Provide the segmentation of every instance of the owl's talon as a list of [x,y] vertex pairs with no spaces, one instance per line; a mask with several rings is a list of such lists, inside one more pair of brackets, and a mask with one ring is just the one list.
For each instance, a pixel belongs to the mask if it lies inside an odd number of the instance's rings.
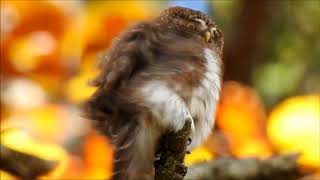
[[192,139],[190,138],[188,138],[188,142],[187,146],[188,146],[192,143]]
[[173,128],[175,132],[177,132],[183,129],[185,125],[186,122],[189,121],[191,122],[191,131],[192,133],[195,132],[195,127],[193,118],[190,116],[188,117],[183,119],[179,121],[174,122],[177,124],[173,124]]

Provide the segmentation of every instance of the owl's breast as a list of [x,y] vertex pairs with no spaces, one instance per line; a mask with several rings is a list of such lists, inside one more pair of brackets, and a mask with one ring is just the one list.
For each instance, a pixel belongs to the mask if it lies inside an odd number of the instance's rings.
[[192,139],[191,148],[195,147],[202,143],[209,135],[214,124],[214,119],[216,110],[216,106],[219,99],[220,90],[221,84],[221,60],[217,54],[209,49],[205,49],[204,54],[206,70],[202,80],[198,87],[194,88],[191,99],[190,98],[189,109],[191,115],[194,119],[195,126],[195,130],[191,137]]

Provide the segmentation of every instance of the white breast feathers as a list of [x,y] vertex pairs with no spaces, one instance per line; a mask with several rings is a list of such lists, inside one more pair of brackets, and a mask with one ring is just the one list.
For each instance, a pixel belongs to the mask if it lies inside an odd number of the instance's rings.
[[215,113],[216,111],[216,106],[219,99],[220,90],[221,86],[221,61],[220,57],[215,52],[211,50],[206,48],[204,51],[204,57],[206,61],[206,71],[203,79],[199,87],[194,90],[192,98],[188,107],[192,116],[195,122],[195,130],[191,137],[192,141],[190,147],[191,149],[197,146],[203,142],[209,135],[214,124]]
[[157,80],[147,82],[141,87],[140,91],[144,98],[145,102],[157,120],[156,125],[164,128],[165,129],[171,129],[176,131],[181,129],[187,119],[193,119],[192,126],[192,131],[190,136],[192,141],[188,148],[192,149],[202,143],[207,138],[211,131],[214,121],[216,105],[219,98],[219,95],[221,83],[221,61],[218,55],[209,49],[204,49],[204,56],[206,63],[206,70],[202,80],[198,87],[195,87],[191,94],[189,101],[191,103],[186,103],[181,97],[176,90],[171,89],[165,81]]

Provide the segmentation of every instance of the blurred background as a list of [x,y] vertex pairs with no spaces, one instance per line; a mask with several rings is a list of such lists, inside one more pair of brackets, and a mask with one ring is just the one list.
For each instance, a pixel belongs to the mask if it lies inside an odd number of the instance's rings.
[[[112,168],[112,147],[105,138],[94,130],[87,119],[82,118],[80,106],[96,89],[87,85],[88,81],[97,74],[96,65],[99,60],[99,55],[107,50],[114,37],[131,23],[142,20],[147,20],[158,15],[161,10],[169,6],[179,5],[203,11],[208,14],[218,23],[225,35],[224,63],[225,67],[225,78],[216,120],[216,126],[207,142],[186,157],[187,165],[218,158],[222,156],[230,156],[238,158],[253,157],[262,159],[274,155],[292,152],[300,152],[299,168],[315,177],[319,178],[320,158],[320,40],[319,36],[320,22],[320,2],[315,0],[299,1],[274,1],[270,0],[258,1],[243,0],[195,1],[123,1],[92,1],[86,0],[62,1],[35,1],[1,0],[1,7],[1,127],[1,144],[12,149],[50,161],[57,162],[56,167],[48,174],[41,176],[41,179],[105,179],[110,177]],[[0,170],[1,179],[8,180],[16,178],[12,175]]]

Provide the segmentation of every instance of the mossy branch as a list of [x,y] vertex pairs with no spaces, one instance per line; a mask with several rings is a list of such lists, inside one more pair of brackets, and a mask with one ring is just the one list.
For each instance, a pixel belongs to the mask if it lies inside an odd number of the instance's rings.
[[185,179],[188,180],[207,180],[211,179],[218,180],[278,180],[296,180],[299,173],[297,163],[298,154],[288,154],[284,155],[280,155],[276,156],[266,159],[262,160],[255,158],[236,159],[228,157],[221,158],[208,162],[192,165],[194,166],[189,167],[189,171]]
[[191,120],[186,120],[184,127],[179,131],[174,133],[174,132],[169,133],[164,136],[161,141],[161,155],[159,160],[155,162],[155,180],[183,180],[187,172],[187,167],[183,163],[184,158],[187,151],[187,147],[189,139],[191,128]]

